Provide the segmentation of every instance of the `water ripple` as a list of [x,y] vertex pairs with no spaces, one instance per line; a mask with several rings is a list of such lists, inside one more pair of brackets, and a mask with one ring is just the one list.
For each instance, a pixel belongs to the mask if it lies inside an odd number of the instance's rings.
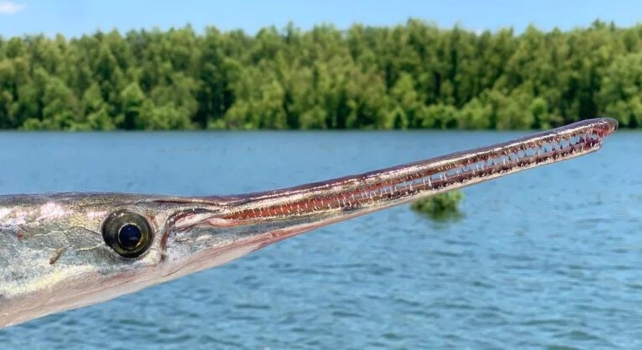
[[[271,246],[233,263],[105,303],[40,319],[20,326],[0,330],[1,349],[195,349],[638,349],[642,348],[642,213],[639,209],[642,198],[642,165],[628,160],[639,156],[642,134],[626,133],[614,137],[603,150],[590,156],[467,188],[463,207],[467,214],[458,222],[432,223],[402,207],[377,213],[332,226]],[[229,134],[215,138],[208,133],[175,134],[159,136],[144,134],[44,134],[36,141],[28,134],[5,134],[0,143],[2,149],[16,151],[0,153],[0,161],[16,166],[3,174],[0,189],[3,193],[93,190],[177,193],[230,193],[268,189],[343,175],[417,159],[505,139],[511,135],[500,133],[437,133],[409,132],[405,133],[288,133],[288,147],[281,146],[285,139],[280,133]],[[134,159],[145,159],[127,179],[107,171]]]

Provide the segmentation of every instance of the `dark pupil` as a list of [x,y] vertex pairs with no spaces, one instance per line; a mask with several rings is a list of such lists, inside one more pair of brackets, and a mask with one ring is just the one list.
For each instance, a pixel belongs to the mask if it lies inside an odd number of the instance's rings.
[[124,226],[120,229],[118,238],[120,243],[123,248],[127,249],[131,249],[136,247],[142,238],[142,234],[140,229],[137,225],[129,224]]

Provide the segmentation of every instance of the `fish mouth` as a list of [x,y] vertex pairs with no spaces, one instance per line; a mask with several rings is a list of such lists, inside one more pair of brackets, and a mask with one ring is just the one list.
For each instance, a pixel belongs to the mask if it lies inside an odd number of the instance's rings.
[[211,238],[224,232],[230,236],[225,248],[248,246],[258,248],[326,225],[437,194],[544,165],[554,163],[592,153],[600,149],[605,138],[618,129],[617,120],[609,118],[598,118],[579,122],[558,128],[533,134],[510,141],[416,162],[354,175],[277,190],[226,197],[199,197],[198,201],[213,201],[218,203],[217,210],[207,210],[184,212],[173,221],[174,232],[189,231],[198,227],[201,239],[208,240],[202,233],[209,230]]
[[339,212],[366,212],[378,207],[386,207],[470,185],[543,165],[550,164],[595,152],[601,148],[604,140],[618,128],[618,122],[611,118],[598,118],[579,122],[558,128],[533,134],[510,141],[479,148],[356,175],[343,177],[280,190],[241,195],[223,213],[210,220],[210,224],[218,226],[234,226],[253,222],[313,215],[322,215]]

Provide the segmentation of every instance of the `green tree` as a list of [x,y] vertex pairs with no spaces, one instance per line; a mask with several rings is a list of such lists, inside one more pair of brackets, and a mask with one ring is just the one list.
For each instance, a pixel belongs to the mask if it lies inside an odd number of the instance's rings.
[[634,128],[642,125],[642,53],[636,52],[625,55],[616,58],[607,68],[602,81],[601,88],[599,93],[598,100],[604,107],[604,112],[610,116],[615,118],[624,126]]
[[639,127],[641,123],[642,50],[642,24],[624,28],[596,20],[585,28],[543,31],[533,26],[518,34],[510,27],[492,31],[474,32],[457,25],[449,30],[411,17],[405,24],[387,27],[356,24],[344,31],[326,23],[305,31],[290,23],[282,29],[267,27],[252,36],[240,30],[225,32],[209,26],[202,33],[187,25],[181,28],[98,32],[75,38],[35,35],[0,39],[0,129],[108,130],[231,129],[397,129],[421,128],[508,129],[548,128],[605,114],[617,118],[623,126]]

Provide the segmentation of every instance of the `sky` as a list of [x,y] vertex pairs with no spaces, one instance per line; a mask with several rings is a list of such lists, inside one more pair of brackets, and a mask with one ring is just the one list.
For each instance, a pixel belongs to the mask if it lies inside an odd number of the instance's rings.
[[41,33],[50,36],[57,34],[73,37],[94,33],[98,30],[107,31],[115,28],[122,32],[134,29],[143,29],[181,27],[190,23],[196,31],[208,26],[214,26],[224,31],[242,29],[251,34],[255,33],[261,28],[273,25],[283,29],[290,21],[300,28],[305,30],[322,23],[329,23],[340,29],[345,29],[354,23],[369,25],[391,25],[402,24],[412,17],[435,23],[441,27],[450,28],[458,23],[465,28],[477,31],[513,27],[518,33],[530,24],[546,31],[556,27],[566,30],[576,27],[585,27],[595,20],[612,21],[621,26],[629,26],[642,22],[642,0],[544,0],[522,1],[514,0],[341,0],[181,0],[104,0],[0,0],[0,36],[7,37]]

